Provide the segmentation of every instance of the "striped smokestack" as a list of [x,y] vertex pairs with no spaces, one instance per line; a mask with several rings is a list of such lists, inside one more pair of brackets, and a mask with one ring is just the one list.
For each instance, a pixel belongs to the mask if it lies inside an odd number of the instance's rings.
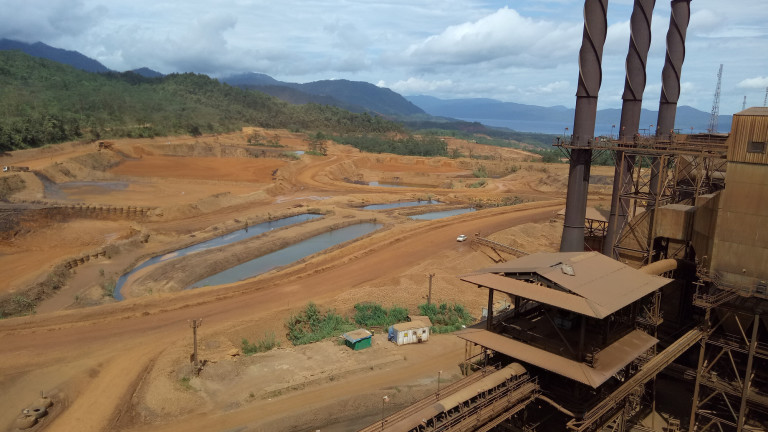
[[672,0],[671,7],[670,25],[665,39],[667,44],[665,62],[662,72],[662,86],[657,124],[657,136],[662,139],[668,139],[674,128],[677,104],[680,94],[681,72],[685,54],[685,41],[687,29],[690,18],[690,0]]
[[[677,104],[681,89],[681,72],[685,54],[685,39],[690,18],[690,0],[671,0],[671,7],[670,23],[667,35],[666,42],[667,46],[664,66],[662,72],[662,86],[657,124],[656,137],[660,140],[669,140],[674,130]],[[660,177],[661,163],[657,157],[652,160],[651,178],[650,176],[648,207],[656,206],[658,197],[663,193],[663,181]],[[648,234],[653,237],[653,232]],[[653,219],[656,214],[652,214]]]
[[579,75],[573,132],[572,145],[578,147],[571,150],[571,154],[564,226],[560,249],[561,252],[583,251],[584,247],[584,223],[592,152],[589,145],[594,136],[598,93],[600,88],[602,77],[601,65],[603,48],[607,31],[607,8],[608,0],[585,0],[583,40],[579,55]]
[[[630,22],[630,35],[629,48],[626,60],[626,74],[619,132],[619,140],[631,143],[638,132],[642,105],[642,98],[646,83],[646,63],[651,41],[651,28],[652,14],[655,4],[655,0],[635,0],[633,11]],[[603,245],[603,254],[616,258],[613,253],[614,245],[627,221],[627,211],[629,207],[629,199],[620,197],[628,190],[621,190],[631,186],[633,162],[631,158],[625,158],[623,152],[616,151],[616,166],[613,185],[611,210],[607,232]]]

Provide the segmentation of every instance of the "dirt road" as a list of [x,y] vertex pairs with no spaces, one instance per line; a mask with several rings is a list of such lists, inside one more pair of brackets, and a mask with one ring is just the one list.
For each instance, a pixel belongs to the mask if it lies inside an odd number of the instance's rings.
[[[454,368],[463,355],[463,345],[447,335],[430,350],[407,348],[402,353],[404,360],[367,372],[364,380],[345,379],[295,391],[274,400],[258,399],[241,406],[225,406],[205,392],[188,392],[179,386],[175,373],[186,367],[191,343],[190,319],[204,319],[201,335],[210,339],[236,341],[244,333],[282,332],[282,321],[310,301],[329,307],[347,307],[358,299],[377,301],[387,304],[419,304],[422,293],[416,294],[412,281],[435,268],[443,282],[442,301],[474,301],[486,294],[457,280],[457,275],[492,262],[467,243],[456,243],[456,234],[489,234],[526,223],[548,221],[563,205],[562,199],[489,209],[440,220],[397,224],[370,237],[280,271],[274,271],[240,283],[169,294],[155,294],[118,303],[4,320],[0,320],[0,426],[11,425],[17,414],[43,392],[54,395],[56,404],[42,426],[52,431],[161,430],[167,431],[256,430],[288,430],[346,420],[334,411],[355,407],[375,418],[382,390],[425,380],[425,388],[432,388],[435,370]],[[268,185],[261,171],[253,180],[246,172],[233,177],[240,188],[249,180],[258,194],[216,198],[208,212],[198,199],[179,196],[162,208],[187,205],[198,206],[196,212],[167,212],[165,218],[144,222],[138,228],[150,231],[165,241],[152,247],[159,248],[192,232],[241,217],[288,209],[298,203],[343,208],[349,202],[373,201],[386,202],[415,193],[361,187],[345,183],[336,170],[348,169],[359,156],[345,148],[315,162],[273,163],[284,174]],[[483,196],[512,187],[518,180],[508,179],[478,193]],[[435,169],[435,176],[449,176],[461,171],[446,161]],[[199,183],[206,193],[218,193],[230,187],[229,183]],[[439,191],[448,198],[469,195],[471,190]],[[121,169],[151,175],[148,165]],[[133,205],[163,205],[149,197]],[[173,176],[183,179],[191,173],[177,167]],[[400,175],[406,164],[389,167]],[[26,154],[30,165],[45,165]],[[215,165],[216,159],[206,158],[200,164]],[[66,157],[57,153],[56,162],[66,163]],[[413,163],[414,169],[425,170],[423,163]],[[121,222],[114,229],[124,231],[127,225]],[[136,143],[121,146],[128,153]],[[76,156],[83,156],[82,148],[75,147]],[[416,193],[436,193],[431,188]],[[109,231],[99,234],[111,239]],[[159,157],[147,159],[159,164]],[[330,197],[316,202],[317,196]]]

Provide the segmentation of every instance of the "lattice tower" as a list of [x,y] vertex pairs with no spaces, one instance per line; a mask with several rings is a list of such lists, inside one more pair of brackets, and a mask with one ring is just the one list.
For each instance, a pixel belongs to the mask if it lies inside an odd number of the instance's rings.
[[723,64],[720,64],[718,75],[717,85],[714,97],[710,120],[708,130],[709,133],[717,133],[719,112],[719,108],[721,85],[721,80],[722,76]]

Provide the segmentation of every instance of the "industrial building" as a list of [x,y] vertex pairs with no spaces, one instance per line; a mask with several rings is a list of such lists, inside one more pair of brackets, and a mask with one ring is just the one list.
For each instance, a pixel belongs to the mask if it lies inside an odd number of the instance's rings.
[[[488,319],[456,334],[467,342],[464,368],[469,377],[428,399],[365,430],[538,431],[629,431],[735,431],[768,429],[768,202],[768,108],[749,108],[734,115],[731,134],[679,134],[674,127],[691,0],[672,0],[657,131],[643,137],[637,133],[645,80],[654,0],[634,0],[619,137],[600,140],[593,136],[597,98],[601,82],[601,56],[607,30],[606,17],[607,0],[585,0],[584,37],[579,57],[580,70],[573,135],[555,143],[571,161],[561,252],[528,255],[465,275],[460,279],[488,291]],[[616,163],[610,216],[595,230],[595,216],[588,218],[587,207],[590,162],[595,152],[611,152]],[[508,300],[514,307],[494,313],[495,300]],[[497,369],[512,364],[515,371],[500,378]],[[602,246],[602,253],[591,251],[596,243]]]

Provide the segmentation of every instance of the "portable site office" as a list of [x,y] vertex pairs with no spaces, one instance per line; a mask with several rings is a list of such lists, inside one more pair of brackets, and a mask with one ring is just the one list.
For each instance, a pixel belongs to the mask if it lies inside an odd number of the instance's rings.
[[429,330],[432,323],[426,323],[420,319],[408,322],[400,323],[394,325],[389,328],[388,339],[398,345],[425,342],[429,339]]

